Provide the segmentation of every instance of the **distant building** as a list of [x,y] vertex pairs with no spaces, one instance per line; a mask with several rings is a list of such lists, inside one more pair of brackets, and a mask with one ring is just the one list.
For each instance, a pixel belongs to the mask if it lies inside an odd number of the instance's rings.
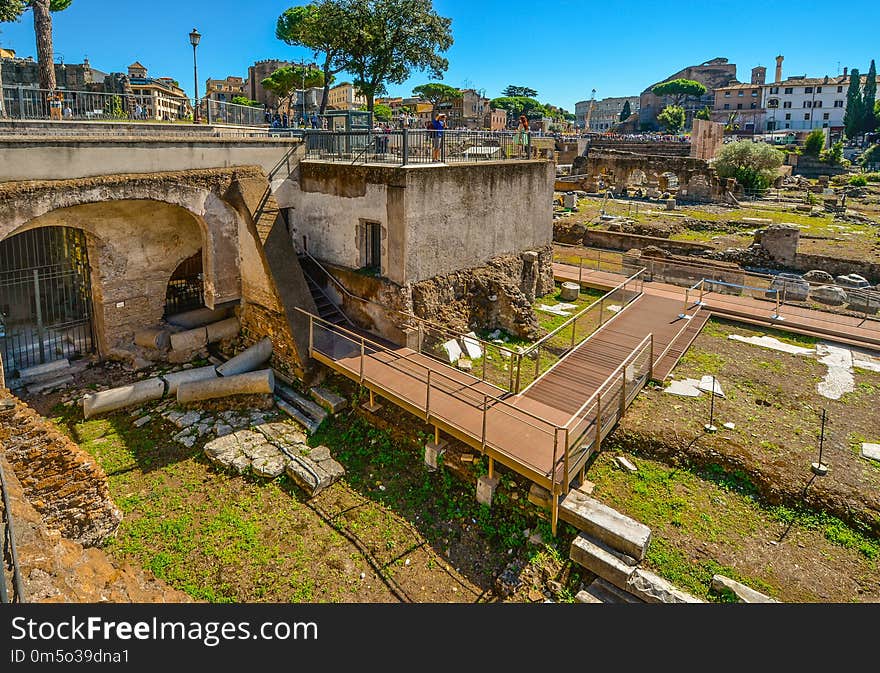
[[238,97],[248,97],[248,82],[241,77],[231,76],[224,79],[206,79],[205,95],[208,99],[220,102],[232,102],[233,98]]
[[659,84],[676,79],[685,79],[697,81],[704,85],[707,90],[703,96],[696,98],[690,97],[682,103],[687,115],[687,123],[690,124],[696,112],[708,106],[711,111],[715,106],[715,89],[737,83],[736,72],[736,65],[729,63],[727,58],[716,58],[698,65],[689,66],[669,76],[645,89],[640,96],[639,111],[639,121],[641,129],[658,130],[657,117],[661,110],[675,101],[672,96],[659,97],[653,93],[653,88]]
[[473,89],[462,89],[460,97],[449,103],[442,105],[441,109],[448,115],[448,127],[453,128],[483,129],[486,112],[489,108],[489,100]]
[[587,116],[590,121],[588,130],[594,132],[605,132],[609,130],[620,121],[620,115],[626,103],[629,102],[631,114],[639,111],[640,99],[637,95],[628,97],[611,97],[592,102],[593,107],[592,114],[588,114],[591,101],[583,101],[576,103],[575,108],[576,124],[581,128],[587,128]]
[[[82,64],[71,64],[55,63],[56,84],[58,88],[73,91],[102,91],[108,74],[91,67],[87,58]],[[32,57],[22,58],[13,58],[3,57],[2,62],[2,77],[4,86],[21,86],[29,88],[39,88],[39,68],[37,63]]]
[[501,131],[507,129],[507,110],[488,108],[484,118],[484,127],[492,131]]
[[12,50],[0,47],[0,59],[14,59],[16,52]]
[[367,105],[367,100],[350,82],[344,82],[331,88],[328,93],[328,109],[343,110],[357,110]]
[[268,91],[262,86],[261,82],[272,74],[277,69],[294,65],[293,63],[274,59],[268,59],[266,60],[258,61],[253,65],[248,68],[247,87],[247,94],[249,98],[258,102],[268,108],[277,109],[279,102],[278,96]]
[[192,113],[192,106],[186,94],[180,87],[178,82],[169,77],[155,78],[148,77],[147,68],[138,62],[134,62],[128,69],[128,78],[135,104],[141,107],[140,118],[145,119],[167,120],[187,118]]

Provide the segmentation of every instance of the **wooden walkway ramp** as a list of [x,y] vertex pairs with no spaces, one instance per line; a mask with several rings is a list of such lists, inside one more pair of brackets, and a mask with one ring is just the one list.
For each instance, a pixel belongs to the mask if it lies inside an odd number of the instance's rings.
[[[380,343],[367,336],[309,315],[311,354],[314,359],[357,382],[372,392],[390,401],[434,426],[437,440],[441,431],[462,441],[489,456],[491,473],[495,460],[549,490],[554,496],[565,492],[647,381],[653,378],[653,369],[684,349],[679,345],[700,313],[699,306],[689,319],[680,317],[681,300],[641,294],[519,394],[513,394],[409,348]],[[553,498],[552,520],[555,529],[558,512],[558,500]]]
[[[880,320],[862,318],[786,304],[778,307],[774,300],[707,290],[702,293],[703,309],[707,314],[808,335],[875,350],[880,346]],[[597,271],[566,264],[554,263],[554,274],[557,280],[577,282],[579,277],[584,284],[598,288],[610,288],[620,284],[621,274],[605,271]],[[683,311],[685,307],[684,287],[654,281],[644,283],[644,294],[678,299]],[[695,300],[699,293],[694,292],[690,299]]]

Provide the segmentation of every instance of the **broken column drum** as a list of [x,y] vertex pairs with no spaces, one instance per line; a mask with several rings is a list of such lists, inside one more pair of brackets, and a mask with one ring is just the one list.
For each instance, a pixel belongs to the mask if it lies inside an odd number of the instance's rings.
[[560,298],[564,301],[577,301],[579,297],[580,287],[577,283],[569,282],[564,282],[561,287]]
[[271,369],[265,369],[226,377],[181,383],[177,392],[177,401],[182,404],[190,402],[220,398],[235,395],[264,394],[270,394],[274,392],[274,375]]
[[217,367],[217,372],[220,376],[227,377],[250,371],[261,365],[270,359],[273,349],[272,343],[270,337],[265,337],[259,342]]
[[83,406],[84,418],[87,419],[101,413],[105,413],[159,399],[163,397],[165,390],[165,382],[158,378],[153,378],[130,385],[83,396]]

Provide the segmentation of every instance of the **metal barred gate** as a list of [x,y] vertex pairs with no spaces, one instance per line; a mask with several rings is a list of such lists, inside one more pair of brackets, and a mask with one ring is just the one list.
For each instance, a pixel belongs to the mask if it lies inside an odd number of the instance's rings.
[[90,272],[86,239],[82,230],[63,227],[43,227],[18,234],[0,242],[0,346],[8,379],[16,375],[19,370],[65,358],[75,359],[94,350]]

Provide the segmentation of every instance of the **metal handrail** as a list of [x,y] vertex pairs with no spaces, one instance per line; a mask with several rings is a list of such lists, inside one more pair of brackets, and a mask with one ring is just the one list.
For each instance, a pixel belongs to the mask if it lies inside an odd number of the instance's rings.
[[647,342],[653,344],[653,333],[649,333],[629,355],[624,360],[606,379],[597,389],[593,394],[569,420],[561,429],[570,429],[571,422],[586,409],[589,404],[597,397],[608,383],[617,376],[644,347]]
[[645,272],[645,268],[641,268],[640,270],[610,291],[592,303],[576,315],[568,319],[565,323],[540,339],[526,350],[520,353],[521,356],[526,356],[545,342],[554,337],[563,330],[596,306],[602,303],[614,293]]
[[[329,331],[342,332],[351,337],[360,343],[368,344],[374,349],[394,356],[396,360],[406,359],[380,344],[325,320],[299,307],[294,308],[312,320],[323,324]],[[556,428],[556,425],[526,410],[510,405],[503,399],[494,395],[485,394],[486,398],[514,410],[518,414],[524,415],[542,423],[547,426]],[[422,368],[432,373],[432,377],[440,376],[451,382],[461,385],[461,382],[454,379],[440,371],[433,370],[419,363],[407,360],[417,367]],[[484,383],[476,378],[474,383]],[[413,378],[417,378],[411,374],[406,373]],[[448,366],[440,363],[444,367]],[[453,370],[460,374],[457,370]]]
[[3,512],[2,523],[3,531],[3,548],[4,563],[8,562],[12,569],[13,577],[13,591],[12,600],[9,599],[5,569],[0,570],[0,603],[25,603],[24,587],[15,545],[14,530],[6,480],[2,465],[0,463],[0,492],[2,492]]

